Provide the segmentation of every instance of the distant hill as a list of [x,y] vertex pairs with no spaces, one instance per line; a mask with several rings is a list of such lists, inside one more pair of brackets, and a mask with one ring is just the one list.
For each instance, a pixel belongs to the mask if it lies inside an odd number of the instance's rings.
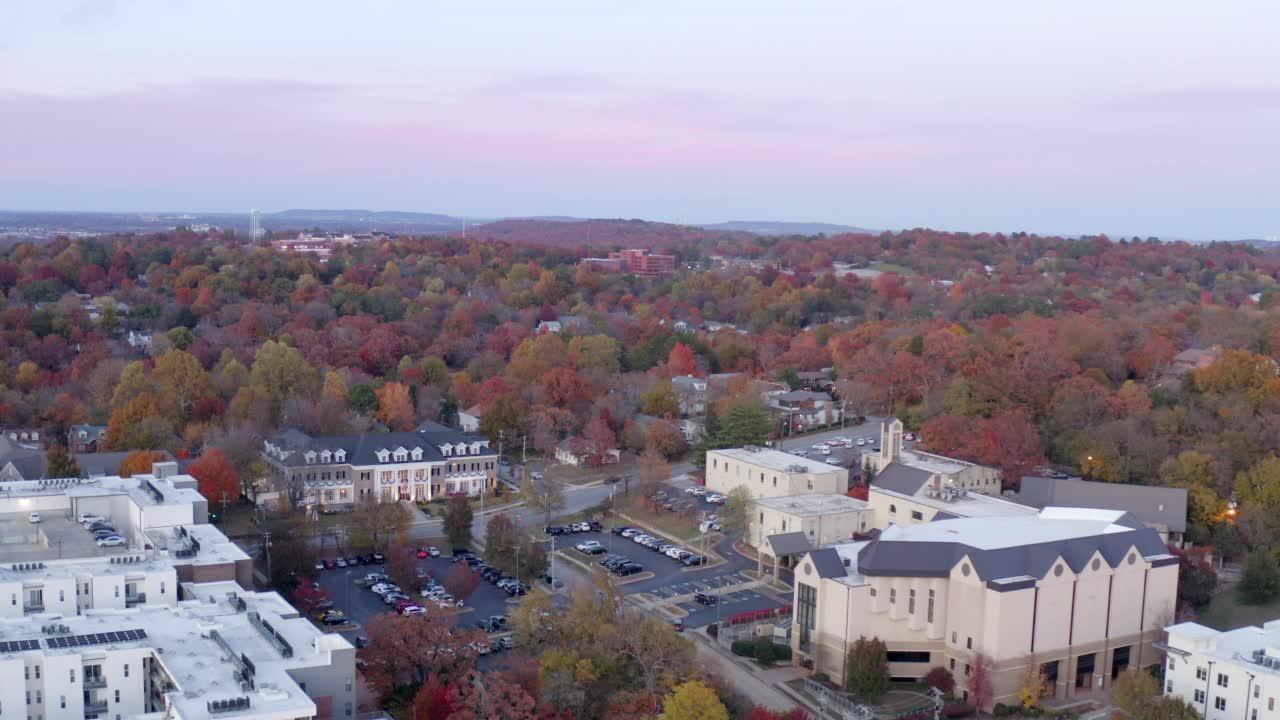
[[600,219],[573,221],[538,219],[508,219],[477,226],[474,231],[476,236],[512,242],[555,246],[569,248],[634,246],[655,249],[667,248],[682,244],[714,242],[735,237],[746,237],[748,233],[706,229],[698,227],[640,220]]
[[[279,212],[262,214],[264,227],[320,227],[326,230],[399,230],[409,232],[437,232],[459,230],[463,227],[464,219],[444,214],[400,211],[374,211],[359,209],[320,210],[316,209],[291,209]],[[471,224],[485,221],[479,219],[466,221]]]
[[724,223],[698,225],[698,227],[710,230],[721,230],[735,232],[743,232],[759,235],[835,235],[851,233],[862,234],[874,234],[880,231],[838,224],[814,222],[750,221],[729,221]]

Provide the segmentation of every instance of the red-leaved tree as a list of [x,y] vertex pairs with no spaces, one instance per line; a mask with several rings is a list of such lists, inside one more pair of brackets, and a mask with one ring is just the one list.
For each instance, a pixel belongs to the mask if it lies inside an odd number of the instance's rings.
[[190,465],[188,471],[190,475],[196,478],[198,491],[211,503],[219,503],[225,500],[235,500],[239,495],[239,476],[231,462],[220,448],[210,448],[198,459]]

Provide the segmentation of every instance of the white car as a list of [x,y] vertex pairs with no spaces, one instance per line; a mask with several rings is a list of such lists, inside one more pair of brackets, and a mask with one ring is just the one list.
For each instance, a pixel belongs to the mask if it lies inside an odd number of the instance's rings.
[[680,555],[683,551],[680,547],[674,547],[667,550],[664,554],[673,559],[679,559]]
[[827,447],[828,446],[824,443],[817,443],[812,446],[812,449],[816,449],[819,450]]
[[863,438],[859,438],[855,443],[859,446],[864,446],[867,444],[867,440]]
[[401,610],[401,615],[406,616],[421,616],[427,614],[423,607],[415,605],[410,605]]
[[29,515],[29,523],[41,523],[41,516],[39,512],[31,512]]
[[428,548],[428,555],[431,557],[440,557],[440,551],[438,547],[432,546]]
[[797,456],[802,457],[806,457],[807,453],[804,449],[798,449],[796,450],[792,450],[791,453]]
[[639,534],[637,535],[633,535],[630,539],[634,542],[638,544],[643,544],[647,541],[652,539],[649,535]]
[[693,494],[700,497],[704,496],[708,494],[708,490],[704,487],[699,486],[695,488]]
[[101,516],[94,513],[86,512],[78,515],[78,521],[83,525],[87,525],[100,520],[106,520]]
[[831,455],[831,450],[829,447],[825,447],[819,450],[821,455],[827,456]]
[[107,536],[97,540],[97,545],[100,547],[107,547],[122,546],[126,544],[126,540],[124,538],[117,535],[113,535],[111,536]]
[[585,552],[591,549],[602,547],[598,541],[591,540],[579,544],[574,547],[578,550]]
[[903,437],[904,440],[909,441],[913,441],[917,439],[916,435],[912,433],[906,433]]
[[714,495],[709,495],[705,498],[708,503],[715,504],[723,504],[726,502],[726,498],[724,496],[716,494],[712,494]]
[[383,596],[390,592],[396,592],[401,591],[399,587],[390,583],[379,583],[374,585],[370,588],[374,593]]
[[691,495],[697,495],[700,488],[696,486],[691,486],[683,491]]

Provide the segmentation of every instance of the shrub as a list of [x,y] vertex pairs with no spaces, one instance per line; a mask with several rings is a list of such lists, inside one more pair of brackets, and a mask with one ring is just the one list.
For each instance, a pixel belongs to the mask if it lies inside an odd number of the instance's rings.
[[935,688],[945,695],[952,693],[955,687],[955,680],[951,672],[944,667],[939,666],[933,668],[924,676],[922,680],[925,685],[930,687]]
[[814,674],[813,679],[818,682],[826,683],[830,683],[830,677],[827,673],[823,672],[819,672]]
[[732,641],[731,648],[732,653],[739,656],[752,657],[754,654],[754,648],[751,641],[741,640]]
[[1002,703],[996,703],[993,708],[992,716],[999,717],[1006,717],[1012,713],[1014,709]]
[[718,637],[718,624],[714,623],[709,623],[705,629],[706,633],[712,637]]
[[779,644],[774,644],[773,649],[776,660],[783,661],[790,661],[792,658],[792,649],[789,645]]
[[967,703],[953,703],[945,705],[942,710],[943,715],[948,718],[962,718],[971,716],[976,712],[975,708]]
[[759,637],[754,641],[753,648],[753,657],[763,664],[768,665],[772,664],[775,658],[774,645],[771,639],[767,637]]

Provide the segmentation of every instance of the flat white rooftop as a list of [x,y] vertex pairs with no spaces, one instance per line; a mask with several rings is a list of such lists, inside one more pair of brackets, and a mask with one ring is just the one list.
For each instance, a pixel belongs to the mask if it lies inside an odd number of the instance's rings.
[[[1248,626],[1221,632],[1193,622],[1180,623],[1167,628],[1170,644],[1178,649],[1211,656],[1220,660],[1249,666],[1251,671],[1263,671],[1280,675],[1280,669],[1252,661],[1254,652],[1261,651],[1270,658],[1280,658],[1280,620],[1272,620],[1261,626]],[[1183,637],[1195,644],[1189,647],[1179,642]]]
[[881,533],[880,539],[884,541],[911,542],[961,543],[979,549],[990,550],[1089,537],[1111,533],[1132,532],[1136,527],[1116,523],[1126,514],[1108,510],[1070,509],[1070,513],[1062,513],[1060,508],[1047,508],[1039,513],[1021,516],[1009,516],[996,523],[985,517],[970,517],[942,520],[903,527],[892,525]]
[[758,499],[753,502],[759,506],[787,513],[799,517],[813,517],[871,510],[868,502],[838,494],[812,494],[775,497]]
[[712,450],[708,454],[715,454],[722,457],[758,466],[781,473],[806,473],[810,474],[847,473],[844,468],[805,458],[769,448],[739,448]]
[[927,495],[909,496],[872,485],[869,492],[898,498],[965,518],[984,517],[1021,517],[1037,515],[1038,509],[996,497],[967,492],[951,500]]
[[[47,634],[40,623],[19,619],[0,621],[0,642],[35,641],[37,649],[16,652],[62,655],[130,649],[149,649],[177,687],[169,697],[182,718],[204,718],[214,716],[207,710],[207,702],[247,697],[254,716],[307,717],[316,715],[315,703],[287,673],[291,670],[330,665],[332,652],[353,648],[341,635],[322,633],[275,593],[238,592],[242,605],[235,604],[224,594],[217,602],[185,601],[176,607],[146,606],[125,610],[89,611],[83,615],[47,620],[42,625],[63,625],[67,630]],[[250,613],[257,613],[291,649],[290,658],[251,620]],[[244,687],[234,674],[241,655],[253,663],[253,688]],[[112,639],[87,645],[69,645],[60,639],[86,636]],[[216,717],[234,717],[235,713],[217,713]],[[142,629],[144,636],[127,632]]]
[[957,473],[973,466],[973,463],[915,450],[902,449],[897,459],[900,463],[936,474],[948,475]]
[[866,579],[858,571],[858,557],[862,550],[869,545],[869,541],[856,541],[837,543],[827,546],[836,550],[846,568],[846,576],[842,578],[835,578],[836,581],[851,587],[856,587],[866,584]]

